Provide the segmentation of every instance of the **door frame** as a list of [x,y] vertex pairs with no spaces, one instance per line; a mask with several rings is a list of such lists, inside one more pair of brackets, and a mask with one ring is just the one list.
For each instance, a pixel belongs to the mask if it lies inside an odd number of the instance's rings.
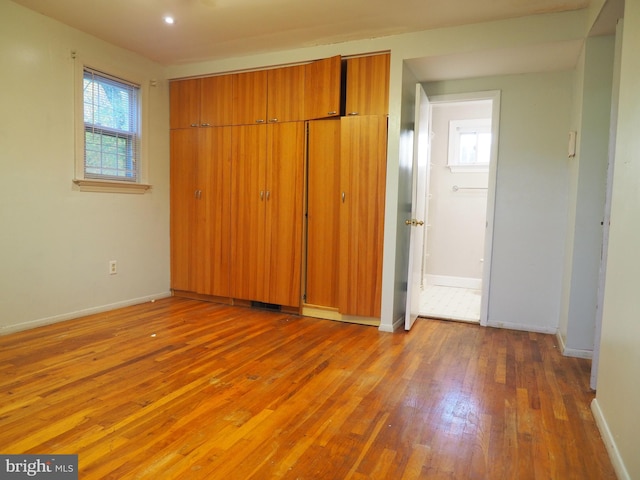
[[483,264],[480,324],[485,327],[488,323],[492,258],[493,252],[493,244],[495,209],[495,204],[499,143],[499,131],[501,90],[491,90],[490,91],[472,92],[438,95],[429,97],[430,106],[429,111],[430,116],[433,105],[437,104],[488,100],[492,101],[492,140],[487,191],[486,225]]

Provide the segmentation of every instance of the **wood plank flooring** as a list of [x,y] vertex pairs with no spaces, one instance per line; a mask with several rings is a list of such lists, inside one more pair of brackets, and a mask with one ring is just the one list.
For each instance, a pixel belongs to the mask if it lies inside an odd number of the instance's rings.
[[589,361],[560,356],[553,336],[478,327],[474,325],[419,319],[410,333],[383,334],[375,328],[175,298],[171,298],[0,337],[0,453],[78,453],[81,479],[459,479],[611,479],[616,478],[590,411]]

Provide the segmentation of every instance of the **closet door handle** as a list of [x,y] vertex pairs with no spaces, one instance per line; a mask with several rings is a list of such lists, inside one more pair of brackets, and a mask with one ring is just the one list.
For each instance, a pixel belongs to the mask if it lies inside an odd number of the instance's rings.
[[267,201],[270,200],[270,191],[266,191],[266,199]]
[[345,203],[346,195],[347,194],[343,191],[341,195],[342,203]]
[[328,115],[336,115],[337,113],[337,111],[332,111],[328,112]]
[[264,199],[264,191],[260,191],[260,200],[263,201]]

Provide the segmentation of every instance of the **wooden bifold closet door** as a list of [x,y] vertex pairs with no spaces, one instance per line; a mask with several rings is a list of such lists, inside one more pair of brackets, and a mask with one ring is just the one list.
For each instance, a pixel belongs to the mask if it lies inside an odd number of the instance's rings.
[[284,123],[233,127],[232,223],[231,227],[232,289],[231,295],[236,298],[295,307],[300,305],[302,221],[302,203],[304,136],[304,122],[290,122]]
[[354,116],[341,118],[341,190],[340,237],[339,310],[341,314],[369,317],[381,317],[382,268],[384,225],[386,162],[387,118],[382,116]]
[[230,154],[231,132],[230,127],[177,129],[171,131],[171,257],[172,289],[222,297],[229,295],[230,209],[230,179],[231,169]]

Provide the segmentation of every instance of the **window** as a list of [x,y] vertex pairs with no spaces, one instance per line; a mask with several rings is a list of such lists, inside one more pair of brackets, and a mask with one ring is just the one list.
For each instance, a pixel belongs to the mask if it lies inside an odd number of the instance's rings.
[[77,111],[76,170],[76,177],[74,181],[82,190],[130,193],[143,193],[151,186],[144,184],[145,173],[143,162],[142,126],[143,96],[141,85],[84,65],[78,65]]
[[488,171],[488,167],[490,162],[491,146],[491,119],[473,119],[471,120],[456,120],[450,121],[449,128],[449,150],[448,165],[452,172],[459,171]]
[[84,156],[84,178],[131,181],[138,182],[139,146],[139,86],[115,79],[99,72],[85,68],[83,78]]

